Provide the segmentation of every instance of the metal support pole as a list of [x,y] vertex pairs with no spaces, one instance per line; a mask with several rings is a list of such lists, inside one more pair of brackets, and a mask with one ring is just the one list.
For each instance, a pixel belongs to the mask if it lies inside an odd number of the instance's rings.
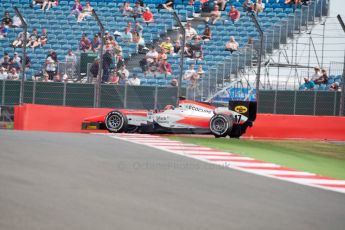
[[2,85],[2,93],[1,97],[2,97],[1,101],[1,105],[5,105],[5,88],[6,80],[3,80]]
[[182,34],[182,43],[180,55],[181,55],[180,60],[180,72],[178,81],[177,96],[177,100],[176,105],[178,102],[180,96],[181,98],[181,90],[182,80],[183,72],[184,62],[184,58],[185,40],[185,29],[181,22],[181,21],[175,11],[173,11],[172,14],[175,19],[177,22],[181,30]]
[[19,18],[23,27],[24,31],[23,30],[24,34],[22,49],[22,75],[20,87],[20,91],[19,104],[23,104],[24,94],[24,90],[25,74],[26,58],[26,54],[27,36],[27,24],[16,6],[14,6],[13,9],[14,9],[16,14]]
[[125,84],[124,87],[124,97],[123,108],[127,108],[127,100],[128,96],[127,98],[128,89],[127,91],[128,87],[128,84]]
[[100,106],[100,97],[101,91],[100,93],[102,75],[103,71],[103,56],[104,38],[105,30],[103,25],[94,9],[92,12],[98,25],[100,29],[101,35],[101,46],[99,52],[99,57],[100,59],[99,64],[98,75],[95,90],[95,107],[99,108]]
[[66,96],[67,88],[67,84],[64,80],[63,85],[64,83],[63,87],[64,85],[63,92],[63,106],[66,106]]
[[324,54],[325,38],[325,34],[326,20],[325,20],[323,24],[323,30],[322,43],[322,47],[321,62],[321,67],[323,70],[324,66],[323,68]]
[[259,96],[260,78],[261,73],[262,51],[263,47],[264,35],[263,31],[260,26],[254,13],[253,14],[252,12],[251,17],[260,35],[260,48],[258,54],[257,72],[256,81],[256,98],[258,105],[259,103]]
[[[344,54],[344,58],[342,79],[341,90],[340,102],[339,111],[339,116],[344,116],[344,103],[345,91],[344,93],[345,88],[344,83],[345,85],[345,52]],[[344,32],[345,32],[345,25],[340,15],[337,15],[337,18]]]
[[157,110],[158,108],[157,104],[158,106],[158,86],[155,86],[154,97],[154,110]]

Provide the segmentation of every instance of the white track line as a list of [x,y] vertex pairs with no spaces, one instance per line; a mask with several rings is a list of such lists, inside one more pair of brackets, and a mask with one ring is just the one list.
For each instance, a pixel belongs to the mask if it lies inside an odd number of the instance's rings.
[[157,149],[195,159],[215,165],[219,165],[245,172],[281,180],[309,186],[343,193],[345,193],[345,180],[339,180],[331,178],[319,176],[313,173],[304,172],[283,167],[276,164],[256,160],[249,157],[244,157],[237,154],[228,153],[223,151],[213,149],[192,144],[185,143],[153,135],[145,134],[107,134],[112,138],[119,139],[130,142],[148,146]]

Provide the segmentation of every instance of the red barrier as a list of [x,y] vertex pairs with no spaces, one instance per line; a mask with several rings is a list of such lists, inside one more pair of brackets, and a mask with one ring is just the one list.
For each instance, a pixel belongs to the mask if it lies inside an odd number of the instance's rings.
[[108,108],[86,108],[72,107],[54,106],[42,105],[26,104],[22,106],[16,106],[15,109],[14,128],[18,130],[46,131],[61,132],[91,132],[89,131],[81,130],[81,123],[85,118],[105,114],[112,110]]
[[294,138],[328,140],[338,140],[345,141],[345,117],[325,116],[316,116],[294,115],[285,115],[263,114],[258,114],[258,115],[253,127],[247,129],[246,137],[251,137],[272,139],[277,138],[279,139]]
[[[338,140],[345,141],[345,117],[321,116],[284,115],[258,114],[253,127],[247,129],[246,137],[274,139],[297,138],[307,139],[334,140]],[[63,132],[91,132],[81,130],[81,123],[86,117],[90,117],[105,114],[112,109],[85,108],[54,106],[26,104],[15,108],[15,119],[14,128],[18,130],[52,131]]]

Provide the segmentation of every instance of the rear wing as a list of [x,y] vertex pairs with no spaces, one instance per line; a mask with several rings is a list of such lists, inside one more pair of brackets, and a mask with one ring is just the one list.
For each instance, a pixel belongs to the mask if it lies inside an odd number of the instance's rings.
[[255,101],[229,101],[229,110],[232,110],[241,114],[242,114],[247,117],[249,121],[254,122],[256,118],[257,110],[257,102]]

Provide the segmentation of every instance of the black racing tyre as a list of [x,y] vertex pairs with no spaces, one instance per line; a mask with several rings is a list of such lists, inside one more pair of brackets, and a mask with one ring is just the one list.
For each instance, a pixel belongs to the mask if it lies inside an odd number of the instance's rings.
[[242,136],[246,131],[248,125],[246,124],[242,124],[244,125],[234,125],[234,126],[230,133],[229,134],[230,138],[238,138]]
[[226,137],[230,132],[233,126],[233,121],[231,117],[226,116],[222,114],[215,114],[210,120],[209,127],[212,134],[216,137]]
[[112,111],[108,113],[105,119],[105,123],[106,127],[109,132],[117,133],[124,132],[127,128],[128,122],[127,118],[124,114],[119,111]]

